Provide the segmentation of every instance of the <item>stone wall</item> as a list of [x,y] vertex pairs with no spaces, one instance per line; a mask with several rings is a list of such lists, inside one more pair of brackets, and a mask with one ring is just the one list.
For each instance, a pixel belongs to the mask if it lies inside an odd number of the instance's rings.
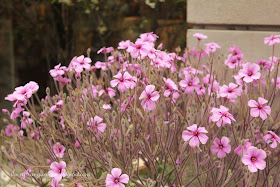
[[[187,35],[187,46],[191,47],[196,45],[196,39],[192,37],[193,33],[198,32],[208,35],[208,39],[204,41],[205,43],[215,41],[223,48],[221,52],[223,53],[227,53],[229,47],[235,44],[244,52],[247,60],[252,61],[258,60],[259,58],[268,59],[272,54],[272,48],[263,44],[264,37],[267,37],[273,34],[280,34],[280,1],[270,0],[262,1],[264,0],[187,0],[187,22],[193,25],[193,28],[188,30]],[[275,56],[280,55],[280,46],[276,47]]]

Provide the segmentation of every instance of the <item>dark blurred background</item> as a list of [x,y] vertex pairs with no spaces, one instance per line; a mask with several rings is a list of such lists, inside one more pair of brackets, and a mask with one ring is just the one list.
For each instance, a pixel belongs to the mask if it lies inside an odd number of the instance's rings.
[[102,60],[102,56],[95,53],[103,46],[110,46],[117,47],[119,41],[128,39],[133,42],[143,32],[153,32],[160,36],[157,44],[163,43],[163,48],[171,51],[178,46],[185,47],[186,43],[186,0],[0,0],[0,108],[11,108],[10,103],[4,101],[4,97],[13,91],[15,87],[25,84],[31,80],[35,81],[40,85],[39,94],[40,98],[45,96],[45,88],[51,85],[53,81],[49,75],[48,71],[60,62],[64,65],[68,65],[73,56],[85,54],[87,49],[91,47],[91,57],[93,61]]

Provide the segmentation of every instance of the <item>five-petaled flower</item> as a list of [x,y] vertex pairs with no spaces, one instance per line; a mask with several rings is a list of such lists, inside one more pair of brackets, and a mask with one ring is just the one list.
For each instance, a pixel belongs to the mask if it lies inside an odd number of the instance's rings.
[[105,182],[106,183],[106,187],[125,187],[124,183],[125,184],[127,184],[129,181],[129,176],[126,174],[122,174],[122,173],[121,169],[117,168],[113,168],[111,171],[111,174],[107,174]]
[[271,112],[271,108],[268,106],[262,106],[268,102],[267,100],[261,97],[259,97],[257,103],[255,100],[251,100],[248,102],[248,106],[252,108],[250,112],[250,113],[252,117],[256,117],[260,116],[261,118],[261,119],[265,120],[267,117],[268,114],[269,116]]
[[54,178],[58,181],[59,181],[64,177],[67,175],[66,168],[65,170],[66,166],[66,163],[64,161],[60,161],[60,163],[56,162],[54,162],[50,165],[50,169],[51,169],[48,173],[49,177]]
[[209,132],[204,128],[206,127],[197,127],[197,124],[195,124],[186,128],[188,129],[184,131],[183,130],[182,137],[184,141],[189,141],[189,145],[192,147],[198,147],[201,141],[202,144],[206,144],[207,140],[208,142],[208,138],[205,134]]
[[158,92],[157,91],[153,91],[155,90],[155,86],[153,85],[147,85],[145,88],[145,89],[141,94],[139,98],[140,100],[144,99],[141,103],[142,106],[144,110],[155,110],[156,108],[156,103],[154,103],[158,100],[160,96]]
[[231,124],[231,121],[236,121],[233,116],[233,115],[228,112],[229,110],[229,109],[225,107],[222,105],[221,104],[220,108],[214,108],[211,110],[212,114],[212,116],[210,118],[211,121],[216,122],[217,122],[216,124],[219,128],[222,124],[223,127],[225,124]]
[[243,69],[241,69],[239,70],[239,74],[242,78],[243,77],[244,82],[249,83],[253,81],[254,80],[258,80],[260,78],[261,74],[262,73],[258,72],[260,70],[260,66],[256,64],[247,63],[243,65]]
[[266,134],[263,138],[266,143],[270,144],[271,149],[272,148],[276,148],[277,146],[277,142],[280,143],[280,137],[275,134],[274,132],[270,131],[266,131]]
[[242,161],[244,165],[248,165],[248,168],[250,172],[257,172],[259,168],[260,171],[261,170],[265,169],[266,165],[266,162],[264,160],[267,156],[265,151],[261,149],[259,149],[253,146],[252,146],[248,148],[247,153],[247,154],[242,157]]
[[217,153],[217,157],[219,158],[223,158],[226,157],[226,154],[230,153],[231,149],[231,145],[228,143],[230,142],[229,138],[223,136],[221,139],[221,141],[219,138],[215,138],[214,142],[213,140],[213,145],[211,147],[211,149],[210,147],[212,153]]

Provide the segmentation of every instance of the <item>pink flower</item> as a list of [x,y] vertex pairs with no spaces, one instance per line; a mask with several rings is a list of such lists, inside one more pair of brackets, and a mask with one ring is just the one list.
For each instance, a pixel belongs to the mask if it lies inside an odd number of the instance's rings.
[[31,167],[30,167],[22,173],[21,181],[22,179],[23,181],[27,178],[25,177],[31,174],[30,173],[33,168]]
[[65,78],[67,77],[58,76],[53,79],[64,84],[71,82],[71,79]]
[[229,109],[225,107],[222,105],[221,104],[220,108],[214,108],[211,110],[212,114],[212,116],[210,118],[211,121],[216,122],[217,122],[216,124],[219,128],[222,124],[223,127],[225,124],[231,124],[231,121],[236,121],[232,115],[233,114],[228,113]]
[[271,148],[276,148],[277,146],[277,142],[280,143],[280,137],[275,134],[274,132],[270,131],[266,131],[266,134],[263,138],[264,140],[268,145],[269,143]]
[[264,68],[264,70],[269,71],[272,69],[271,66],[271,62],[270,61],[266,61],[266,60],[261,59],[257,61],[257,63],[259,66]]
[[103,93],[109,94],[107,95],[111,96],[109,97],[112,98],[116,95],[115,92],[117,92],[113,89],[111,88],[107,88],[103,90],[100,90],[98,93],[100,97]]
[[97,50],[97,54],[103,53],[106,54],[112,52],[114,50],[113,47],[110,47],[106,48],[105,47],[101,48],[98,52]]
[[239,146],[233,151],[240,156],[242,156],[242,141],[244,141],[245,145],[244,143],[243,150],[243,155],[246,155],[247,153],[247,149],[252,146],[252,145],[249,140],[250,139],[244,139],[246,140],[241,140],[241,144],[239,144]]
[[103,104],[103,109],[107,110],[111,109],[111,106],[108,104]]
[[166,90],[164,91],[164,95],[165,97],[169,97],[170,94],[175,91],[178,91],[178,87],[177,86],[170,78],[166,79],[164,76],[163,79],[165,83]]
[[[107,69],[107,65],[106,64],[108,63],[98,61],[95,63],[95,68],[98,69],[103,69],[101,70],[106,71]],[[108,65],[109,65],[110,64],[108,64]]]
[[225,97],[229,99],[229,100],[236,99],[238,95],[239,96],[240,96],[242,92],[242,88],[238,85],[233,83],[229,83],[229,86],[225,85],[224,84],[221,88],[220,86],[219,96],[221,97]]
[[143,42],[147,42],[152,43],[156,41],[158,37],[157,35],[152,32],[148,32],[150,33],[144,33],[140,34],[140,37]]
[[218,152],[217,156],[219,157],[217,158],[222,158],[226,157],[226,154],[230,153],[231,149],[231,145],[229,144],[230,140],[226,137],[223,136],[221,139],[221,141],[219,138],[215,138],[215,139],[212,146],[211,147],[211,151],[213,154]]
[[59,110],[61,107],[61,106],[65,105],[64,104],[63,100],[59,100],[56,104],[51,107],[50,110],[52,112]]
[[139,98],[139,100],[145,99],[141,102],[141,104],[144,110],[155,110],[156,108],[156,106],[155,102],[159,99],[160,96],[158,92],[157,91],[153,91],[155,90],[155,86],[153,85],[147,85],[145,88],[145,89],[141,94]]
[[221,48],[217,43],[213,42],[205,44],[206,48],[205,49],[209,54],[211,52],[212,53],[216,52],[217,49]]
[[253,173],[258,171],[258,169],[263,170],[266,166],[266,162],[264,160],[267,156],[265,151],[257,148],[253,146],[252,146],[248,148],[247,153],[247,154],[242,157],[242,161],[244,165],[248,165],[248,168],[250,172],[254,172]]
[[148,42],[143,42],[142,40],[138,40],[134,43],[130,43],[130,45],[127,50],[127,52],[129,52],[132,57],[135,58],[139,57],[140,54],[142,59],[148,55],[149,51],[149,50],[151,46]]
[[50,165],[50,169],[51,169],[48,173],[49,177],[54,178],[55,178],[55,180],[59,181],[64,177],[67,175],[66,168],[65,170],[66,166],[66,163],[64,161],[60,161],[60,163],[54,162]]
[[256,117],[260,116],[264,121],[267,117],[268,114],[269,116],[271,112],[271,108],[268,106],[262,106],[268,102],[266,99],[259,97],[258,100],[258,104],[255,100],[251,100],[248,102],[248,106],[252,108],[250,112],[250,113],[252,117]]
[[5,133],[7,137],[8,136],[9,138],[9,136],[13,136],[17,134],[18,134],[19,128],[18,126],[10,124],[11,125],[7,125],[5,129]]
[[102,135],[100,134],[104,132],[106,128],[106,124],[104,123],[100,123],[104,120],[101,117],[97,116],[96,115],[93,119],[92,116],[89,121],[88,120],[87,125],[93,129],[93,130],[97,131],[98,135]]
[[276,43],[280,43],[280,38],[279,40],[280,35],[272,35],[269,37],[264,38],[264,44],[272,45],[272,46],[276,44]]
[[239,75],[244,78],[242,79],[247,83],[249,83],[260,78],[261,74],[258,72],[260,69],[259,65],[255,64],[247,63],[243,65],[243,69],[239,70]]
[[55,179],[57,178],[53,178],[51,182],[51,187],[64,187],[64,186],[59,184],[59,182],[60,180]]
[[205,145],[208,140],[208,138],[205,134],[209,132],[204,128],[206,127],[201,127],[197,128],[197,124],[195,124],[186,128],[189,129],[184,131],[183,130],[182,137],[184,141],[189,141],[189,145],[192,147],[198,147],[200,142]]
[[65,147],[58,142],[53,146],[53,151],[57,158],[58,157],[59,158],[63,158],[64,155]]
[[192,35],[198,39],[199,40],[205,39],[209,38],[205,35],[200,33],[196,33]]
[[55,77],[60,76],[62,76],[65,72],[66,67],[65,66],[61,66],[61,64],[59,64],[55,66],[54,69],[50,70],[49,72],[51,76],[55,78]]
[[195,89],[199,88],[199,78],[197,77],[192,78],[192,76],[190,75],[186,75],[184,80],[181,80],[179,84],[181,87],[185,89],[185,93],[188,94],[193,94]]
[[107,174],[106,181],[105,179],[106,187],[125,187],[124,183],[125,184],[127,184],[129,181],[129,176],[126,174],[122,174],[122,173],[121,169],[117,168],[114,168],[111,170],[111,174]]
[[129,40],[125,40],[127,41],[123,41],[119,42],[118,50],[119,49],[127,49],[130,45],[131,41]]
[[78,57],[74,57],[70,63],[70,66],[74,66],[73,67],[77,73],[80,73],[84,70],[82,69],[89,70],[90,70],[91,66],[90,63],[93,61],[88,57],[84,57],[84,55],[82,55]]
[[80,145],[79,141],[77,140],[76,139],[75,146],[75,147],[79,147]]
[[133,81],[135,77],[133,77],[127,72],[126,71],[123,75],[120,73],[116,74],[118,75],[112,76],[117,79],[112,80],[110,83],[112,87],[116,87],[118,84],[118,90],[121,92],[123,92],[132,87],[135,85],[135,82]]

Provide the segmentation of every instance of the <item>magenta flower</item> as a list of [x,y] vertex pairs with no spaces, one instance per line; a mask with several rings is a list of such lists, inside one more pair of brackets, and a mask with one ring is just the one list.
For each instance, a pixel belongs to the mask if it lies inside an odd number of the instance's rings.
[[259,66],[264,68],[264,70],[269,71],[273,70],[272,69],[271,67],[272,65],[270,61],[266,61],[266,60],[261,59],[257,61],[257,63]]
[[166,90],[164,91],[164,95],[165,97],[169,97],[169,95],[173,92],[178,91],[178,87],[177,86],[170,78],[166,79],[164,76],[163,79],[165,83]]
[[7,125],[5,129],[5,132],[6,136],[13,136],[17,134],[18,134],[19,128],[18,126],[10,124],[11,125]]
[[65,147],[58,142],[53,146],[53,151],[57,158],[58,157],[59,158],[63,158],[64,155]]
[[126,174],[122,174],[122,173],[121,169],[117,168],[114,168],[111,170],[111,174],[107,174],[106,181],[105,179],[106,187],[125,187],[124,183],[125,184],[127,184],[129,181],[129,176]]
[[158,92],[157,91],[153,91],[155,90],[155,86],[153,85],[147,85],[145,88],[145,89],[141,94],[139,98],[139,100],[145,99],[141,102],[141,104],[144,110],[155,110],[156,108],[156,106],[155,102],[159,99],[160,96]]
[[207,140],[208,142],[208,138],[205,134],[209,132],[204,128],[206,127],[201,127],[197,128],[197,124],[195,124],[186,128],[188,129],[184,131],[183,130],[182,137],[184,141],[189,141],[189,145],[192,147],[198,147],[201,141],[202,144],[206,144]]
[[135,82],[133,83],[131,79],[132,79],[132,76],[127,72],[126,71],[123,75],[120,73],[116,74],[118,75],[112,76],[117,79],[112,80],[110,83],[112,87],[116,87],[118,84],[118,89],[120,92],[124,92],[125,91],[131,87],[131,84],[135,84]]
[[60,185],[59,182],[60,180],[55,179],[57,178],[53,178],[51,182],[51,187],[64,187],[64,185]]
[[113,89],[111,88],[107,88],[103,90],[100,90],[98,93],[100,97],[103,93],[109,94],[107,95],[111,96],[109,97],[112,98],[116,95],[115,92],[117,92]]
[[[107,69],[107,63],[103,62],[97,61],[94,66],[96,69],[102,69],[104,71],[108,70]],[[109,64],[108,63],[108,65],[109,65]]]
[[84,57],[84,55],[82,55],[78,57],[74,57],[71,62],[69,66],[71,67],[72,66],[75,70],[78,73],[80,73],[84,70],[82,69],[89,70],[90,70],[91,66],[90,63],[93,61],[88,57]]
[[247,63],[243,65],[243,69],[239,70],[239,75],[244,78],[242,79],[247,83],[249,83],[260,78],[261,74],[258,72],[260,69],[259,65],[255,64]]
[[268,114],[269,116],[271,112],[271,108],[268,106],[262,106],[268,102],[266,99],[259,97],[258,100],[258,104],[255,100],[251,100],[248,102],[248,106],[252,108],[250,112],[250,113],[252,117],[256,117],[260,116],[264,121],[267,117]]
[[205,35],[200,33],[196,33],[192,35],[198,39],[199,40],[205,39],[209,38]]
[[241,87],[238,85],[233,83],[229,83],[229,86],[225,85],[224,84],[221,88],[220,86],[219,96],[221,97],[225,97],[229,99],[229,100],[236,99],[238,95],[239,96],[241,95],[242,91]]
[[79,141],[77,140],[76,139],[75,146],[75,147],[79,147],[80,145]]
[[232,115],[233,114],[228,113],[229,109],[225,107],[222,105],[221,104],[220,108],[214,108],[211,110],[212,114],[212,116],[210,118],[211,121],[216,122],[217,122],[216,124],[219,128],[222,124],[223,127],[225,124],[231,124],[231,121],[236,121]]
[[217,156],[218,158],[222,158],[226,157],[226,154],[230,153],[231,149],[231,145],[229,144],[230,140],[226,137],[223,136],[221,139],[221,141],[219,138],[215,138],[214,142],[213,143],[213,144],[210,149],[213,154],[218,153]]
[[111,109],[111,106],[108,104],[103,104],[103,109],[107,110]]
[[97,51],[97,54],[103,53],[106,54],[112,52],[114,50],[113,47],[107,47],[109,48],[104,47],[102,48],[101,49]]
[[258,171],[258,169],[263,170],[266,166],[266,162],[264,160],[266,157],[267,156],[265,151],[257,148],[253,146],[252,146],[248,148],[247,153],[247,154],[242,157],[242,161],[244,165],[248,165],[248,168],[250,172],[254,172],[253,173]]
[[244,141],[245,145],[244,143],[243,150],[243,155],[246,155],[247,153],[247,149],[252,146],[251,141],[250,143],[249,139],[244,139],[246,140],[241,140],[241,144],[239,144],[239,145],[234,151],[237,155],[242,156],[242,141]]
[[89,121],[87,123],[88,126],[92,128],[92,129],[98,133],[98,135],[102,135],[100,134],[104,132],[106,128],[106,124],[104,123],[100,123],[104,120],[101,117],[97,116],[96,115],[93,119],[92,116]]
[[277,142],[280,143],[280,137],[275,134],[274,132],[270,131],[266,131],[266,134],[263,138],[264,140],[268,145],[269,143],[271,148],[276,148],[277,146]]
[[140,34],[140,37],[142,41],[152,43],[156,41],[158,37],[157,35],[152,32],[148,32],[150,33],[144,33]]
[[130,45],[131,41],[129,40],[125,40],[127,41],[123,41],[119,42],[118,50],[119,49],[127,49]]
[[264,44],[272,45],[272,46],[276,44],[276,43],[280,43],[280,37],[279,39],[280,35],[272,35],[269,37],[264,38]]
[[186,75],[184,80],[181,80],[179,84],[181,87],[185,89],[185,93],[188,94],[193,94],[195,89],[199,88],[199,78],[197,77],[192,78],[192,76],[190,75]]
[[147,42],[143,42],[142,40],[138,40],[134,43],[130,43],[130,45],[127,50],[127,52],[129,52],[131,56],[131,57],[135,58],[139,57],[140,54],[142,59],[148,55],[149,51],[150,47],[151,49],[151,44]]
[[59,110],[61,107],[61,106],[65,105],[64,104],[63,100],[59,100],[56,104],[51,107],[50,110],[52,112]]
[[66,168],[65,170],[66,166],[66,163],[64,161],[60,161],[60,163],[54,162],[50,165],[50,169],[51,169],[48,173],[49,177],[54,178],[55,178],[55,180],[59,181],[64,177],[67,175]]

